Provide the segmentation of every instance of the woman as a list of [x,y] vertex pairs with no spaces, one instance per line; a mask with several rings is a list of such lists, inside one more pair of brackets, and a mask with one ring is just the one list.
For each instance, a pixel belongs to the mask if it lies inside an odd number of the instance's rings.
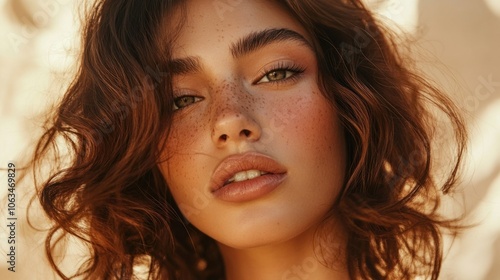
[[[58,167],[40,189],[40,202],[55,224],[46,241],[49,260],[61,277],[68,279],[57,267],[51,251],[59,233],[75,235],[90,246],[89,259],[81,266],[77,275],[92,279],[131,279],[137,275],[137,267],[146,267],[150,279],[409,279],[419,276],[438,279],[442,257],[441,234],[443,229],[457,229],[457,223],[440,218],[437,212],[441,192],[447,193],[455,184],[465,140],[464,127],[451,102],[408,67],[389,36],[359,1],[132,1],[100,1],[93,7],[84,30],[83,50],[79,72],[58,108],[50,127],[39,142],[35,159],[40,163],[62,137],[71,147],[69,163]],[[439,108],[453,123],[457,147],[451,170],[437,185],[431,173],[433,119],[429,105]]]

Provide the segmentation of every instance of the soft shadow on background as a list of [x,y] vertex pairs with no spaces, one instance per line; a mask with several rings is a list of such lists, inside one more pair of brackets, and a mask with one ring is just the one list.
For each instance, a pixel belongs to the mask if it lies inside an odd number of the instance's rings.
[[[500,0],[405,0],[367,0],[368,4],[382,15],[402,25],[403,29],[419,38],[418,45],[426,49],[428,54],[421,62],[422,69],[450,92],[465,114],[471,134],[468,163],[460,191],[470,221],[479,224],[457,238],[448,252],[441,279],[463,280],[478,279],[500,279],[500,19]],[[78,19],[75,15],[78,7],[70,0],[0,0],[0,167],[5,168],[8,162],[21,162],[33,137],[38,134],[42,119],[40,115],[46,107],[59,97],[72,76],[78,47]],[[44,260],[43,233],[32,229],[26,224],[25,210],[32,187],[28,185],[18,188],[17,273],[7,271],[5,259],[8,245],[4,223],[6,219],[6,172],[0,172],[0,179],[0,279],[52,279],[53,275]]]

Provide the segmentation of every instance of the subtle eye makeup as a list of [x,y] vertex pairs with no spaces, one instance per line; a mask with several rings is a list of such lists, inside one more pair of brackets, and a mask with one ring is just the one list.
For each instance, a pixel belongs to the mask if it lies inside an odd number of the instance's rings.
[[300,66],[292,62],[287,61],[287,62],[280,61],[275,64],[264,68],[260,76],[255,80],[251,83],[254,85],[266,83],[282,83],[291,82],[295,81],[300,78],[300,74],[301,74],[306,70],[305,67]]
[[[244,66],[246,69],[255,69],[254,74],[245,74],[244,77],[251,86],[279,86],[290,85],[299,80],[306,69],[306,63],[299,63],[300,59],[297,57],[288,57],[290,52],[297,53],[314,52],[312,46],[305,37],[295,31],[284,28],[270,28],[248,34],[230,46],[229,50],[233,59],[238,60],[258,53],[258,56],[265,56],[265,58]],[[173,109],[176,111],[186,108],[204,99],[203,94],[195,94],[199,91],[189,86],[199,87],[198,75],[204,75],[205,69],[199,56],[189,56],[185,57],[172,59],[169,63],[173,77],[189,77],[190,81],[185,84],[182,82],[175,82],[176,78],[174,78],[174,88],[181,88],[174,91]],[[263,65],[261,68],[259,64]]]
[[196,96],[192,95],[178,95],[180,96],[174,98],[173,105],[174,112],[176,110],[182,109],[193,104],[202,100],[203,100],[203,97]]
[[[258,78],[252,81],[252,85],[261,85],[266,84],[275,85],[279,85],[296,82],[300,78],[302,73],[307,69],[292,62],[288,61],[284,62],[280,61],[270,66],[264,67],[261,74],[259,74]],[[184,108],[191,105],[204,99],[203,97],[197,96],[190,94],[186,94],[178,93],[174,99],[173,106],[174,111]]]

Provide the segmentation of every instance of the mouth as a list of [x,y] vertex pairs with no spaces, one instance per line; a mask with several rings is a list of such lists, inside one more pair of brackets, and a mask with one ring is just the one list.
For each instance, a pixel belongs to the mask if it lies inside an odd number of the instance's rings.
[[223,160],[214,171],[210,189],[214,196],[225,201],[236,202],[241,202],[255,199],[268,193],[275,189],[286,177],[287,171],[285,167],[270,157],[259,153],[250,152],[248,153],[232,155]]

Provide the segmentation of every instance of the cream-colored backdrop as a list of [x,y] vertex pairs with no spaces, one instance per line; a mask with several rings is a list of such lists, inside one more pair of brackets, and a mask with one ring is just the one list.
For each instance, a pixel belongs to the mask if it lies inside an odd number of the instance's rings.
[[[500,279],[500,16],[500,0],[367,0],[368,4],[383,16],[401,25],[405,31],[416,35],[419,39],[418,44],[429,51],[422,61],[422,67],[448,89],[466,114],[471,135],[469,158],[461,190],[466,208],[472,221],[478,222],[478,226],[465,232],[455,240],[447,254],[442,279],[466,280],[475,279]],[[74,0],[0,0],[0,168],[6,168],[8,162],[20,163],[34,135],[40,131],[36,127],[41,124],[39,115],[45,106],[58,98],[71,76],[77,50],[78,19],[75,15],[78,8]],[[25,210],[31,188],[28,184],[18,189],[16,273],[7,271],[6,203],[5,198],[7,191],[6,174],[3,170],[0,175],[0,279],[54,279],[45,263],[42,239],[43,233],[32,229],[26,224]],[[79,250],[73,250],[72,254],[78,254]]]

